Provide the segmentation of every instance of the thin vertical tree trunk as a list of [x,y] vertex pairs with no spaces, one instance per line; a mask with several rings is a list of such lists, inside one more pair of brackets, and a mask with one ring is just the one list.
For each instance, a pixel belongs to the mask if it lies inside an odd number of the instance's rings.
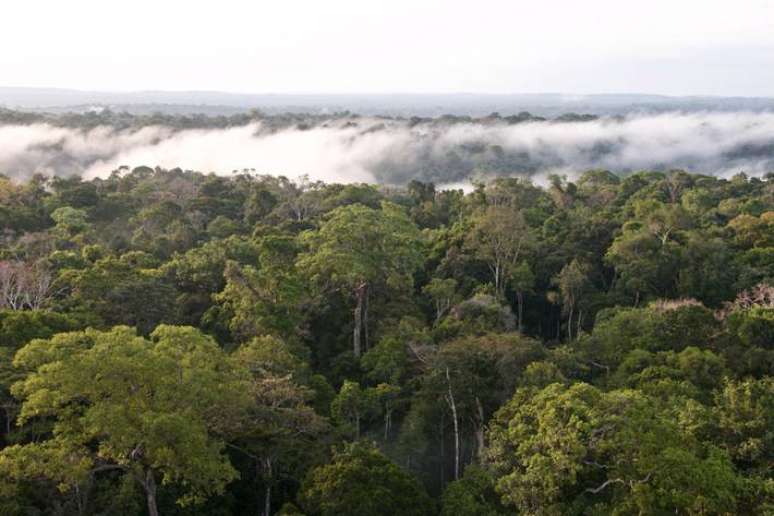
[[157,489],[155,478],[152,471],[149,468],[146,472],[143,484],[146,494],[147,507],[149,516],[159,516],[156,497]]
[[500,293],[500,262],[498,261],[495,265],[495,292],[499,297]]
[[582,316],[582,310],[579,310],[578,315],[576,328],[576,332],[575,336],[576,340],[579,338],[581,330]]
[[364,337],[365,335],[363,351],[367,351],[369,347],[369,294],[367,284],[365,287],[364,285],[363,315]]
[[519,333],[523,333],[523,292],[517,292],[518,316],[518,329]]
[[459,427],[457,409],[452,390],[449,369],[447,366],[446,371],[446,376],[448,388],[447,402],[452,412],[454,432],[455,451],[454,472],[454,480],[459,480],[460,460],[460,448]]
[[392,409],[390,408],[386,408],[385,411],[385,420],[384,437],[385,441],[388,439],[390,430],[391,430],[392,420]]
[[572,327],[574,311],[574,307],[573,304],[570,304],[568,322],[568,341],[572,341]]
[[267,478],[265,489],[264,506],[264,516],[271,516],[271,480],[273,476],[271,459],[267,458],[264,462],[265,462],[265,467],[268,473]]
[[356,301],[356,306],[354,310],[353,348],[354,355],[359,358],[361,356],[362,332],[363,326],[364,304],[366,293],[366,283],[362,283],[355,289]]
[[477,412],[476,415],[476,429],[477,449],[476,453],[479,465],[483,463],[485,448],[485,441],[484,432],[485,424],[483,408],[479,399],[476,395],[475,399]]
[[440,485],[445,487],[445,466],[446,468],[445,459],[445,438],[444,425],[445,413],[442,413],[439,426],[440,444],[440,481],[441,479]]

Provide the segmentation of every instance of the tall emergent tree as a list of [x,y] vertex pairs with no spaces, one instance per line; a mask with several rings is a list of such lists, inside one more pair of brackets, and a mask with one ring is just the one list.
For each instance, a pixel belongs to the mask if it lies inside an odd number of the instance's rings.
[[539,391],[533,388],[518,388],[514,397],[499,410],[490,424],[488,462],[496,475],[496,489],[505,504],[524,514],[545,515],[574,513],[617,514],[724,514],[734,510],[736,475],[726,452],[710,444],[701,442],[684,432],[676,420],[660,410],[651,398],[636,390],[602,391],[581,382],[570,386],[554,383]]
[[308,250],[299,257],[298,266],[312,277],[313,281],[325,290],[340,288],[352,293],[355,299],[353,339],[353,350],[356,357],[360,356],[363,349],[368,347],[368,333],[369,299],[374,289],[384,287],[401,290],[410,289],[413,282],[412,273],[419,268],[423,260],[421,234],[400,206],[383,201],[380,209],[374,209],[358,204],[339,207],[331,212],[318,230],[303,233],[300,238]]
[[12,393],[23,400],[18,419],[20,425],[34,420],[53,423],[48,438],[27,444],[10,446],[0,453],[0,470],[12,478],[48,478],[57,481],[61,489],[85,489],[95,475],[110,471],[132,476],[144,491],[149,516],[157,516],[157,482],[180,485],[182,495],[177,502],[185,504],[222,491],[238,475],[223,452],[225,431],[250,405],[249,378],[229,366],[225,354],[212,339],[193,328],[160,326],[151,335],[151,340],[139,337],[129,327],[117,327],[107,332],[92,330],[59,334],[48,340],[33,340],[17,353],[13,364],[29,372],[25,379],[14,385]]
[[494,205],[489,207],[475,219],[473,228],[466,238],[466,247],[472,251],[476,257],[485,262],[491,271],[494,281],[495,290],[498,296],[502,296],[512,272],[531,245],[532,235],[522,212],[509,206]]

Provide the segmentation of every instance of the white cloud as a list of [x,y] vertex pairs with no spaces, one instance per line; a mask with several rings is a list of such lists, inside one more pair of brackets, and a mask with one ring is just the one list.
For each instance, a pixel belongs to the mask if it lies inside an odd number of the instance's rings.
[[104,176],[120,166],[159,166],[228,174],[234,170],[253,169],[258,173],[277,174],[295,177],[305,174],[329,182],[369,182],[401,183],[414,178],[442,183],[460,182],[474,175],[514,174],[543,175],[551,171],[578,172],[593,168],[605,168],[615,171],[674,168],[710,174],[725,174],[740,171],[758,175],[774,170],[774,113],[671,113],[584,122],[532,122],[513,125],[470,123],[445,124],[440,122],[411,126],[406,122],[362,118],[325,123],[306,130],[288,129],[272,132],[257,124],[218,130],[181,130],[159,127],[117,131],[102,126],[85,132],[42,124],[26,126],[0,126],[0,171],[15,177],[26,177],[35,172]]

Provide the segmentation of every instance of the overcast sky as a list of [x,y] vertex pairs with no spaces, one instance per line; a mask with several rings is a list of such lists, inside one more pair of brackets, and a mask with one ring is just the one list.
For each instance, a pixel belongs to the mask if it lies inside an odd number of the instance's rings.
[[74,88],[92,90],[212,90],[253,93],[437,93],[460,92],[493,93],[557,92],[566,93],[639,93],[774,96],[774,0],[389,0],[224,0],[212,1],[134,0],[130,2],[73,0],[7,0],[0,9],[0,85]]

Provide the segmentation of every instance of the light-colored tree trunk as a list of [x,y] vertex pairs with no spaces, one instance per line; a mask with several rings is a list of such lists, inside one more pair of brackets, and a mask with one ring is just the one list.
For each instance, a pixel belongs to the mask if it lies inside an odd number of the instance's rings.
[[477,412],[476,413],[476,428],[477,450],[476,452],[479,465],[483,463],[485,448],[485,437],[484,433],[485,425],[484,413],[482,405],[477,395],[475,398]]
[[500,293],[500,262],[495,263],[495,291],[499,297]]
[[363,281],[355,290],[356,302],[356,306],[354,310],[353,348],[354,356],[360,358],[362,351],[362,334],[365,310],[365,306],[367,302],[367,284]]
[[446,376],[448,387],[448,392],[446,399],[452,413],[453,420],[455,449],[454,466],[454,480],[459,480],[460,464],[460,448],[459,425],[457,410],[452,390],[449,368],[447,366],[446,371]]
[[445,479],[446,477],[445,460],[446,455],[445,452],[445,434],[444,430],[445,418],[445,413],[442,413],[439,423],[440,447],[440,466],[439,470],[440,480],[440,485],[444,487],[446,483]]
[[385,416],[384,423],[385,421],[384,432],[384,437],[385,441],[388,439],[392,424],[392,408],[385,408]]
[[363,316],[364,338],[365,336],[364,342],[363,351],[368,351],[370,343],[369,320],[369,296],[368,287],[364,286],[365,291],[363,303]]

